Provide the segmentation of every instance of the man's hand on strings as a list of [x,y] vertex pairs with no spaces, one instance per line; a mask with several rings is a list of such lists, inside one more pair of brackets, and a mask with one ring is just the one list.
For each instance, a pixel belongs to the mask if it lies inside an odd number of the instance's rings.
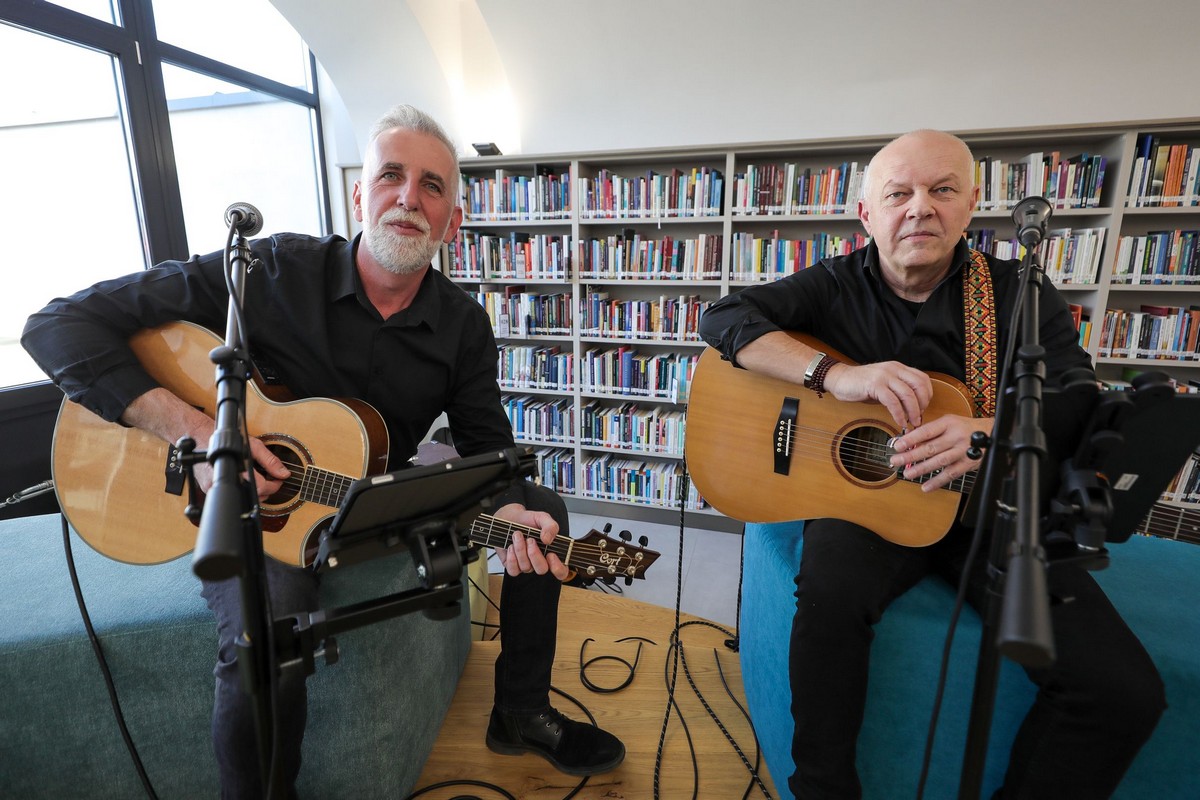
[[889,459],[893,468],[904,468],[904,478],[914,479],[938,473],[921,485],[924,492],[931,492],[945,487],[955,479],[978,468],[980,462],[967,456],[971,435],[978,430],[990,434],[994,420],[990,418],[974,418],[955,415],[944,415],[897,438],[892,443],[896,453]]
[[527,536],[518,531],[513,532],[509,547],[494,549],[507,574],[514,576],[524,572],[534,572],[540,575],[550,572],[561,581],[568,577],[569,571],[557,554],[550,552],[543,554],[543,546],[548,546],[558,535],[558,525],[549,513],[528,510],[522,505],[514,503],[503,506],[496,513],[494,517],[540,531],[540,537]]

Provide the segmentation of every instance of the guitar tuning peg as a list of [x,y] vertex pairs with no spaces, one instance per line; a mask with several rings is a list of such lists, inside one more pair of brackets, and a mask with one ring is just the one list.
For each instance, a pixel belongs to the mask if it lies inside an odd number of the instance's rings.
[[648,537],[645,535],[641,535],[638,540],[640,546],[644,547],[648,546]]
[[633,582],[633,580],[632,576],[626,576],[624,579],[626,587],[627,586],[631,586]]
[[619,533],[619,537],[624,541],[631,541],[632,535],[629,531],[623,530]]
[[612,530],[612,524],[610,523],[605,523],[603,527],[603,532],[607,534],[611,532]]

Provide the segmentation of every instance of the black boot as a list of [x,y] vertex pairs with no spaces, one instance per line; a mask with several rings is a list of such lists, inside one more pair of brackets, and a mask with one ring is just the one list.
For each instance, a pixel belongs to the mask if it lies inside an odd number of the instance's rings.
[[610,771],[622,763],[625,755],[624,745],[615,736],[593,725],[573,721],[549,706],[542,712],[516,713],[505,712],[493,707],[486,737],[487,746],[494,752],[506,755],[515,755],[527,752],[535,753],[545,758],[558,770],[570,775],[585,776]]

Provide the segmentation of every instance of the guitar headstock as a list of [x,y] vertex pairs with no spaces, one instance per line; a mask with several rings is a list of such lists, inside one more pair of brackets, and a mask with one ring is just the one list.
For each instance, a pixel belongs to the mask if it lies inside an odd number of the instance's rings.
[[580,578],[589,583],[599,579],[611,584],[618,578],[624,578],[627,586],[635,579],[642,579],[647,568],[659,557],[659,553],[647,548],[648,540],[646,536],[640,536],[637,545],[632,543],[632,534],[628,531],[621,531],[616,539],[608,535],[611,530],[611,524],[605,524],[603,533],[594,529],[584,536],[573,541],[567,564]]

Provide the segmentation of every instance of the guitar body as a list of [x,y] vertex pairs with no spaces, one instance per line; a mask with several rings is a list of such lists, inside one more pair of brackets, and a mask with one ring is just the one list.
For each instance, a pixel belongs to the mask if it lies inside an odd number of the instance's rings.
[[[56,425],[52,456],[53,477],[60,505],[71,524],[88,544],[109,558],[136,564],[162,563],[192,551],[198,528],[183,514],[189,500],[183,473],[173,457],[174,447],[145,431],[108,422],[78,404],[64,399]],[[344,482],[385,471],[389,441],[383,419],[367,403],[316,398],[281,403],[268,398],[254,382],[247,382],[246,413],[250,434],[262,439],[304,479],[290,480],[285,488],[262,504],[263,550],[278,561],[303,566],[311,560],[305,545],[333,516],[340,493],[325,502],[324,483]],[[129,342],[145,368],[160,384],[211,416],[216,412],[215,368],[207,354],[223,342],[208,330],[189,323],[177,322],[138,332]],[[204,450],[208,442],[197,442],[197,449]]]
[[[689,472],[702,496],[724,515],[746,522],[771,522],[832,517],[862,525],[890,541],[907,546],[925,546],[940,540],[953,524],[961,494],[948,489],[924,494],[920,485],[900,478],[888,464],[887,440],[901,434],[883,405],[863,402],[842,402],[827,394],[821,396],[796,384],[737,368],[709,347],[701,356],[691,386],[687,411],[685,451]],[[933,398],[925,413],[926,421],[946,414],[973,415],[966,387],[951,376],[932,374]],[[792,333],[796,339],[849,363],[812,337]]]

